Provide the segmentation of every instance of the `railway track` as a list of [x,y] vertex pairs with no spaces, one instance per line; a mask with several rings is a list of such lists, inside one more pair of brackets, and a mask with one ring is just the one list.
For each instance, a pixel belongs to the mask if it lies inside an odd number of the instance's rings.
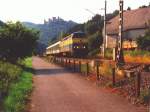
[[[70,60],[84,61],[92,61],[105,62],[103,61],[108,62],[115,63],[115,61],[110,59],[96,58],[78,58],[64,57],[57,57],[55,58],[60,58]],[[146,62],[141,63],[133,62],[125,61],[125,64],[128,65],[133,65],[133,69],[135,65],[136,68],[136,66],[141,65],[150,65],[150,63],[149,62],[145,63]],[[128,67],[127,66],[127,68],[128,68]],[[132,68],[132,67],[131,66],[131,68]]]
[[[58,60],[59,59],[66,60],[64,61],[69,60],[72,62],[75,60],[77,62],[85,63],[89,62],[93,62],[95,64],[100,64],[104,62],[109,63],[110,63],[110,64],[115,66],[116,62],[114,60],[99,58],[78,58],[64,57],[51,57]],[[124,66],[123,67],[124,70],[128,70],[141,71],[146,68],[150,70],[150,63],[144,63],[130,62],[126,61]]]

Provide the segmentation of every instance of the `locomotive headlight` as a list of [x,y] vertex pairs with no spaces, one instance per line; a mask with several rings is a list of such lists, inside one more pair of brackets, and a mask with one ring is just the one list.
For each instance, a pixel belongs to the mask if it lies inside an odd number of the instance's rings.
[[83,48],[86,48],[84,45]]

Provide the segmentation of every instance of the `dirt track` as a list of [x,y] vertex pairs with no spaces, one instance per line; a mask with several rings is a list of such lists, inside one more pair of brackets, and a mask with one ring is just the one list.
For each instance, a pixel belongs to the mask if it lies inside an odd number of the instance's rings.
[[113,95],[99,88],[94,84],[89,81],[85,80],[84,78],[77,74],[70,73],[69,71],[65,70],[62,68],[52,64],[50,64],[37,57],[33,57],[33,66],[35,70],[34,81],[34,89],[31,98],[30,111],[28,112],[145,112],[131,104],[123,98],[120,97],[113,94]]

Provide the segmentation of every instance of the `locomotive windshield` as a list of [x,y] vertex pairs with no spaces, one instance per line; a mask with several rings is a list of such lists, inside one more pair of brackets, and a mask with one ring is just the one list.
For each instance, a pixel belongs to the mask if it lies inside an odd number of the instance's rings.
[[85,38],[86,37],[85,33],[73,33],[73,38]]

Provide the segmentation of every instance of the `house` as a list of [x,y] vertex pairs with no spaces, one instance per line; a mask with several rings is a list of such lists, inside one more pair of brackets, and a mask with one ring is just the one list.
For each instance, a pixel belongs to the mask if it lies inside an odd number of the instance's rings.
[[[124,42],[123,43],[123,47],[127,49],[128,48],[133,47],[137,47],[137,45],[135,41],[136,38],[140,36],[143,36],[148,28],[150,27],[150,7],[146,7],[148,8],[141,8],[133,10],[130,10],[124,11],[123,29],[123,38]],[[116,47],[118,35],[119,29],[119,15],[115,17],[108,22],[109,24],[106,25],[106,47],[108,48],[112,48]]]

